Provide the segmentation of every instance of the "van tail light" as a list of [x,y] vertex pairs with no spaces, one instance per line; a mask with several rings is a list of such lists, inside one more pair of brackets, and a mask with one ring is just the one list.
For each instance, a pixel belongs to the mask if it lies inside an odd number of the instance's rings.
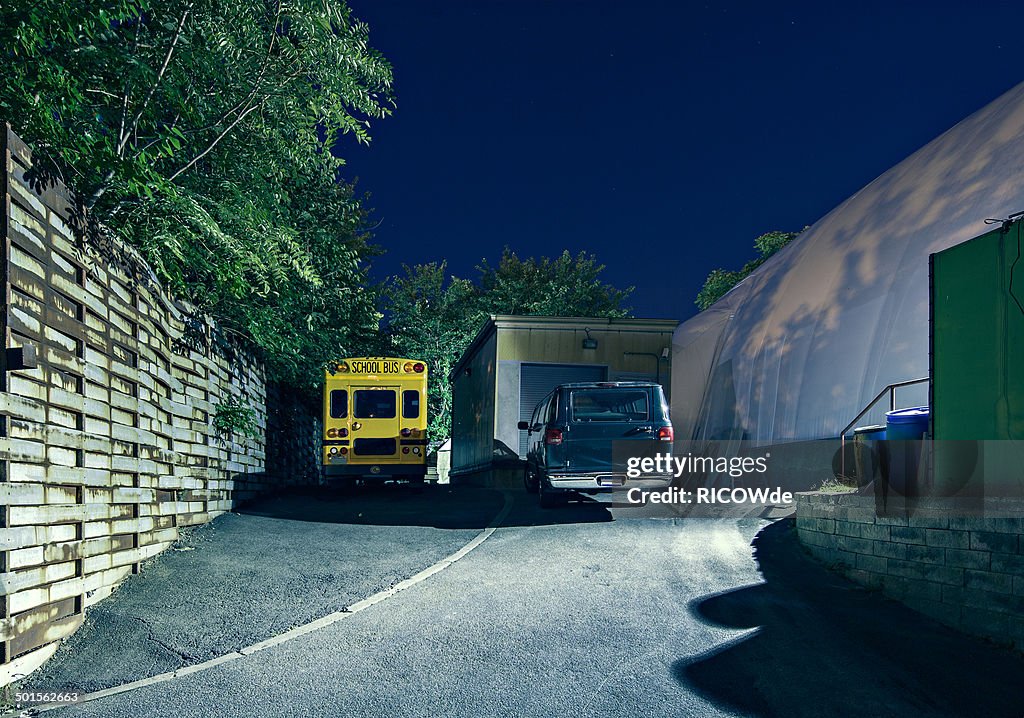
[[662,441],[673,441],[674,437],[673,427],[669,426],[665,426],[658,429],[658,439]]
[[548,445],[560,445],[563,440],[562,430],[557,428],[550,428],[546,430],[544,438],[544,443]]

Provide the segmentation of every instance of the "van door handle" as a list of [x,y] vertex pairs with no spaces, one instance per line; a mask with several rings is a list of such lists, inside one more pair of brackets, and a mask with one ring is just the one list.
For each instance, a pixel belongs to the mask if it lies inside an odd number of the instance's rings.
[[649,433],[653,432],[653,426],[644,426],[640,427],[636,427],[629,433]]

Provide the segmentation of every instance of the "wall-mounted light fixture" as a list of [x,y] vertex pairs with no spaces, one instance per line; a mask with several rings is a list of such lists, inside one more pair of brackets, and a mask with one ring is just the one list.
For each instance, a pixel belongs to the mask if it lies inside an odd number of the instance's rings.
[[590,332],[589,328],[585,328],[586,337],[582,342],[582,349],[597,349],[598,345],[598,341],[590,336]]

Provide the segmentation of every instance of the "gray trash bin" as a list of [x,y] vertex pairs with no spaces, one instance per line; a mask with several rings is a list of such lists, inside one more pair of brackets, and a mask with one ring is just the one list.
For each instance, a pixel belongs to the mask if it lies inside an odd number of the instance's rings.
[[881,468],[881,453],[884,449],[884,441],[886,437],[886,425],[871,425],[854,428],[854,450],[855,470],[859,486],[865,486],[874,481],[880,476]]

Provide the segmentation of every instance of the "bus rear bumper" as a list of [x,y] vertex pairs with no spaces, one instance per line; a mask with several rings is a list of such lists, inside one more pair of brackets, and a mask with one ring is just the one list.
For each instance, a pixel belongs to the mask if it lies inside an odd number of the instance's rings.
[[426,473],[426,465],[404,464],[347,464],[343,465],[323,465],[324,478],[328,480],[339,478],[358,478],[370,480],[385,480],[397,478],[402,479],[419,479],[424,477]]

